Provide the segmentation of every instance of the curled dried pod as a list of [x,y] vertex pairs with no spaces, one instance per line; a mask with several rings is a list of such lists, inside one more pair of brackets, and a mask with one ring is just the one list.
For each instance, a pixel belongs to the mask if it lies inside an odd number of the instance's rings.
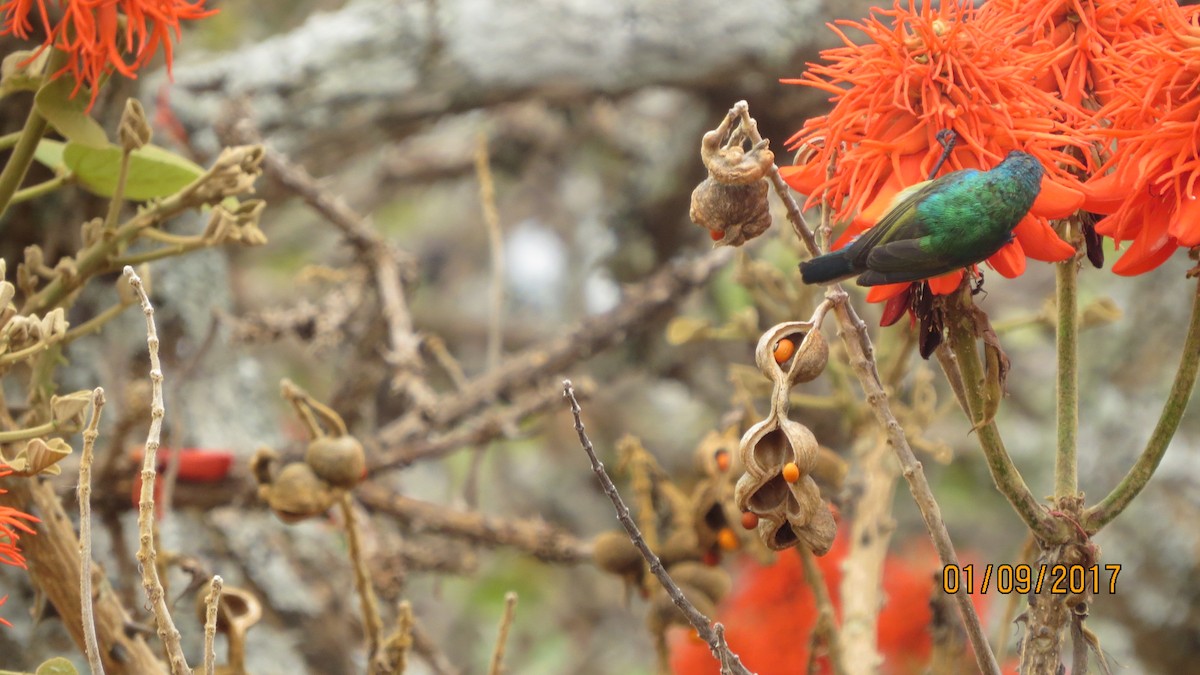
[[655,551],[665,567],[684,561],[695,561],[700,559],[703,553],[696,533],[689,529],[680,529],[671,533],[660,546],[661,550]]
[[259,485],[259,494],[280,519],[286,523],[293,523],[322,514],[332,506],[334,499],[333,491],[330,485],[318,477],[307,463],[294,462],[285,466],[271,482]]
[[604,531],[593,539],[593,561],[600,569],[623,578],[634,585],[640,583],[645,571],[644,559],[640,552],[633,544],[625,531]]
[[[691,627],[690,623],[682,612],[665,592],[656,593],[649,607],[647,617],[647,627],[653,635],[660,635],[671,625]],[[716,615],[716,605],[703,591],[679,582],[678,587],[699,612],[710,619]]]
[[719,244],[737,246],[760,235],[770,227],[771,219],[767,198],[769,186],[765,176],[774,162],[774,156],[764,139],[748,149],[744,148],[745,136],[739,131],[729,135],[727,129],[718,128],[705,134],[702,140],[701,150],[702,160],[710,175],[693,191],[689,216],[696,224],[709,230],[713,240]]
[[808,321],[792,321],[778,324],[764,332],[756,346],[755,355],[756,363],[763,374],[777,384],[785,382],[788,386],[813,380],[822,372],[828,362],[828,345],[817,326]]
[[689,586],[698,590],[714,603],[719,603],[730,591],[732,583],[729,573],[722,568],[709,566],[699,562],[683,562],[670,567],[668,571],[671,577],[677,584]]
[[350,489],[357,485],[365,476],[366,468],[365,454],[361,444],[355,437],[348,435],[340,436],[325,436],[317,438],[310,442],[307,448],[304,460],[313,470],[317,476],[335,487]]
[[[58,463],[72,452],[70,445],[64,440],[60,438],[54,438],[46,439],[37,438],[29,440],[13,458],[7,461],[7,467],[16,475],[25,476],[46,475],[58,475],[62,472]],[[4,464],[2,456],[0,456],[0,464]]]

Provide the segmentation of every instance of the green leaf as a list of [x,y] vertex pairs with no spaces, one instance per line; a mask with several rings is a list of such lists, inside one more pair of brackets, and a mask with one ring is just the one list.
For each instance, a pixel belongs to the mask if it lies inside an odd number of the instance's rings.
[[71,78],[60,77],[41,87],[35,96],[35,104],[38,110],[55,129],[70,141],[96,147],[106,146],[108,140],[103,128],[85,112],[89,101],[86,89],[81,89],[73,99],[70,94],[75,84]]
[[35,675],[79,675],[78,672],[71,662],[62,657],[54,657],[42,663],[37,669]]
[[57,174],[61,171],[65,170],[64,157],[65,144],[61,142],[47,139],[40,140],[34,156],[35,160],[49,168]]
[[[204,174],[204,170],[192,162],[160,147],[149,145],[132,152],[123,198],[133,201],[145,201],[173,194]],[[119,175],[122,149],[114,145],[98,148],[72,142],[65,147],[64,159],[67,166],[86,189],[100,196],[110,197],[114,194]]]

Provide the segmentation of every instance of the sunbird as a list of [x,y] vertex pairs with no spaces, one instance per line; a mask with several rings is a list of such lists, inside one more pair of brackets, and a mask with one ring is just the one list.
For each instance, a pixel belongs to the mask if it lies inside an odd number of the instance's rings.
[[802,278],[805,284],[829,283],[857,276],[857,285],[866,286],[924,280],[978,263],[991,256],[1012,240],[1014,228],[1026,214],[1040,191],[1043,167],[1031,154],[1014,150],[998,165],[988,171],[965,169],[911,186],[897,194],[889,208],[872,227],[843,248],[799,264]]

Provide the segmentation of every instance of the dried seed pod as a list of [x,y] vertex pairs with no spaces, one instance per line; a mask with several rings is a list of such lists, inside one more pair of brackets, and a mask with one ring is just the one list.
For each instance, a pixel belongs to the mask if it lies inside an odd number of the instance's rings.
[[319,478],[308,464],[301,462],[293,462],[283,468],[271,483],[259,486],[259,493],[279,518],[286,523],[294,523],[322,514],[333,505],[334,496],[329,484]]
[[732,583],[729,573],[725,569],[705,565],[699,562],[684,562],[670,567],[668,571],[673,580],[680,585],[685,585],[696,589],[705,595],[712,603],[719,603],[730,591]]
[[696,224],[709,230],[713,239],[719,245],[738,246],[762,234],[772,224],[767,197],[769,187],[765,176],[774,162],[774,157],[765,140],[746,150],[743,145],[745,136],[738,131],[727,138],[727,129],[718,129],[704,134],[700,155],[710,175],[693,191],[689,216]]
[[786,463],[795,462],[801,473],[806,475],[812,471],[818,451],[818,445],[811,431],[806,427],[789,419],[772,417],[755,424],[743,436],[739,450],[743,464],[746,468],[746,475],[752,476],[755,482],[763,482],[778,475]]
[[722,431],[710,430],[699,443],[696,448],[696,462],[705,475],[712,477],[727,475],[734,471],[739,469],[736,452],[739,441],[739,433],[736,425],[728,427]]
[[[661,635],[670,625],[691,626],[686,617],[666,593],[662,592],[656,594],[649,607],[647,617],[647,626],[652,635]],[[710,619],[716,615],[715,603],[702,591],[688,585],[680,583],[678,587],[699,612]]]
[[669,567],[674,564],[684,561],[696,561],[702,557],[702,549],[699,543],[697,534],[692,528],[677,530],[671,533],[660,546],[661,550],[656,552],[664,566]]
[[[788,386],[813,380],[823,371],[828,359],[828,346],[819,330],[810,321],[792,321],[778,324],[763,333],[756,347],[755,358],[760,371],[774,383],[784,383]],[[791,353],[777,349],[784,340],[793,344]],[[785,356],[783,360],[778,359],[779,354]]]
[[310,442],[307,448],[304,460],[313,470],[317,476],[335,487],[349,489],[354,487],[363,479],[366,469],[365,453],[361,444],[352,435],[332,437],[327,436],[318,438]]
[[640,584],[646,569],[643,556],[634,545],[624,530],[602,532],[593,539],[593,563],[602,570],[621,577],[631,584]]

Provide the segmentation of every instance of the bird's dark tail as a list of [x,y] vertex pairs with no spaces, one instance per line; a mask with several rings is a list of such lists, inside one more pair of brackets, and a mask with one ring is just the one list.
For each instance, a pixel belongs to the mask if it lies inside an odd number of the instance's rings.
[[847,278],[855,275],[850,262],[843,251],[837,251],[817,257],[811,260],[800,263],[799,267],[801,272],[803,282],[807,284],[814,284],[829,283]]

